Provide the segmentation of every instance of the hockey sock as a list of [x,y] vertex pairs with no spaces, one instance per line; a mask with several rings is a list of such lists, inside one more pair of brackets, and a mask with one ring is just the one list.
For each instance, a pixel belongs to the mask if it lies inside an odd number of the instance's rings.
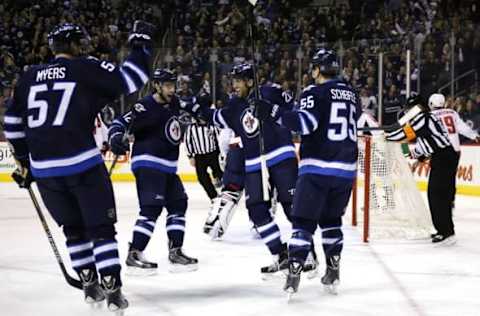
[[178,248],[182,247],[184,238],[185,228],[185,219],[184,215],[171,214],[167,216],[166,225],[166,229],[169,241],[170,248]]
[[256,225],[257,230],[263,241],[273,255],[279,254],[283,250],[285,249],[285,245],[281,242],[281,234],[278,225],[272,220],[266,224],[259,226]]
[[322,225],[322,244],[325,256],[327,258],[339,255],[341,254],[343,247],[343,233],[341,229],[341,220],[337,221],[339,222]]
[[289,262],[299,262],[303,265],[308,255],[312,246],[312,234],[308,231],[301,229],[294,229],[291,237],[288,242]]
[[94,246],[93,251],[95,258],[95,264],[98,271],[102,277],[107,276],[114,276],[116,280],[118,280],[117,284],[121,287],[120,272],[121,268],[119,258],[118,247],[117,242],[115,238],[109,239],[100,239],[94,241]]
[[146,247],[152,235],[155,228],[155,224],[158,217],[158,214],[152,215],[152,213],[158,213],[159,215],[158,207],[142,207],[142,209],[134,227],[133,233],[132,246],[135,250],[143,251]]
[[95,266],[95,260],[93,252],[93,242],[86,240],[82,240],[76,239],[78,240],[67,240],[66,244],[70,257],[73,269],[78,273],[85,269],[92,269],[96,271]]

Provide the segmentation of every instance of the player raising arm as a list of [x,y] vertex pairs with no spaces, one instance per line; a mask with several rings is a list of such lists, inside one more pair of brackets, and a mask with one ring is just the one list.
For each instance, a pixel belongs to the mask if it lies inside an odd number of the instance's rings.
[[[132,48],[130,54],[122,64],[117,67],[111,63],[81,56],[82,52],[90,37],[82,27],[68,23],[57,26],[48,35],[49,44],[56,57],[50,64],[33,66],[21,76],[15,89],[13,100],[7,110],[5,118],[5,134],[13,149],[15,156],[21,165],[13,177],[20,187],[28,188],[35,178],[43,201],[57,224],[63,228],[73,268],[79,274],[87,302],[102,301],[106,295],[108,307],[112,310],[125,309],[129,304],[121,292],[120,264],[115,233],[116,211],[112,186],[100,152],[95,143],[92,128],[97,114],[106,103],[114,100],[122,94],[130,94],[141,88],[149,79],[149,70],[152,27],[144,22],[137,21],[128,42]],[[102,289],[99,285],[97,271],[100,275]]]

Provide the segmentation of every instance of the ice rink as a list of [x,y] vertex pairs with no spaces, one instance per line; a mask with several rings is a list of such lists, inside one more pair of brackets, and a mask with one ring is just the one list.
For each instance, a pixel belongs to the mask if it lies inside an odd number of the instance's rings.
[[[200,266],[198,271],[184,274],[171,274],[167,272],[167,245],[163,213],[146,253],[148,258],[159,263],[159,274],[149,277],[124,277],[124,291],[130,303],[125,315],[219,316],[316,315],[357,316],[368,315],[469,316],[480,315],[480,198],[457,196],[455,218],[458,243],[450,247],[433,247],[429,241],[373,241],[369,244],[362,243],[359,230],[350,226],[346,216],[344,251],[341,266],[341,285],[337,297],[324,293],[319,278],[309,280],[303,276],[299,292],[288,304],[281,279],[262,281],[258,269],[272,261],[267,249],[261,242],[251,237],[246,211],[242,202],[223,241],[215,243],[202,233],[202,227],[209,205],[206,195],[198,184],[185,184],[190,198],[184,249],[187,254],[199,258]],[[19,189],[13,183],[0,183],[0,242],[1,246],[0,271],[3,280],[0,286],[0,316],[111,315],[107,308],[93,309],[84,303],[81,292],[68,286],[61,274],[27,192]],[[115,184],[119,220],[117,227],[121,259],[123,263],[138,209],[134,183]],[[56,241],[68,266],[69,262],[60,230],[47,216]],[[278,219],[285,240],[290,234],[288,224],[280,210]],[[316,234],[317,252],[321,253],[321,238]],[[321,275],[325,268],[321,259]]]

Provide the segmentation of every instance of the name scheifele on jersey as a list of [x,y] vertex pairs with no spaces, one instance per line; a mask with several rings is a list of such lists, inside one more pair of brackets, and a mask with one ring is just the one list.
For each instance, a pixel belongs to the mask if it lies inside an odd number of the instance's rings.
[[149,80],[149,52],[139,49],[134,49],[123,63],[117,67],[111,63],[93,58],[69,58],[59,57],[49,64],[30,67],[21,77],[16,85],[13,97],[9,103],[5,116],[5,136],[12,145],[17,156],[21,158],[29,157],[32,171],[33,177],[46,177],[65,176],[79,173],[103,162],[100,152],[95,143],[92,130],[96,116],[105,104],[114,100],[122,94],[129,94],[141,88]]

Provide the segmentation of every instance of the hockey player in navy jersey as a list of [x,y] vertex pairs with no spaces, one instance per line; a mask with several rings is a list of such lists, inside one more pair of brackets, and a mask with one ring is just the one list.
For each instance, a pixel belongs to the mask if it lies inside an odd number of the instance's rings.
[[[56,58],[50,63],[31,67],[21,77],[16,86],[12,102],[5,115],[5,135],[13,147],[14,153],[21,166],[12,177],[22,187],[29,188],[31,180],[35,179],[43,201],[57,224],[62,227],[74,270],[79,274],[87,303],[106,299],[110,310],[126,309],[128,303],[121,291],[120,265],[115,234],[116,210],[112,185],[99,150],[96,146],[92,131],[96,116],[104,105],[123,94],[129,94],[139,90],[148,80],[153,26],[137,20],[128,41],[132,49],[125,61],[117,67],[108,62],[80,56],[84,45],[88,44],[89,36],[79,25],[63,24],[54,28],[48,35],[49,44]],[[99,284],[97,271],[100,276],[101,288]]]
[[109,130],[109,138],[112,152],[117,155],[124,155],[129,148],[128,139],[124,136],[129,127],[135,138],[132,153],[132,170],[136,179],[137,192],[140,206],[140,213],[133,230],[133,238],[130,246],[126,263],[132,272],[144,272],[141,274],[150,274],[156,271],[157,264],[146,260],[143,253],[153,233],[158,218],[165,206],[167,210],[166,228],[168,239],[170,270],[174,272],[181,271],[192,271],[197,269],[198,260],[185,255],[182,250],[185,227],[185,213],[187,209],[187,196],[180,178],[176,173],[179,153],[179,147],[182,137],[179,119],[180,112],[179,101],[175,94],[176,75],[168,69],[155,69],[153,77],[154,93],[143,98],[134,105],[132,110],[115,120]]
[[[273,219],[270,212],[271,205],[270,201],[264,202],[262,194],[262,179],[260,171],[259,122],[254,116],[254,110],[248,101],[253,99],[253,69],[251,64],[242,64],[234,67],[232,73],[235,96],[229,100],[225,107],[216,110],[212,110],[206,107],[191,103],[182,103],[183,107],[194,115],[203,115],[210,121],[220,128],[231,128],[241,140],[245,157],[245,181],[246,203],[250,218],[255,225],[258,232],[275,259],[274,264],[261,268],[261,273],[265,276],[287,268],[288,262],[287,245],[282,241],[279,228]],[[264,139],[270,186],[278,189],[278,198],[288,219],[290,218],[291,206],[298,169],[296,155],[290,131],[272,122],[266,122],[264,128]],[[280,86],[275,84],[262,86],[260,90],[261,96],[288,110],[293,107],[292,96],[284,94]]]
[[305,88],[300,97],[300,109],[286,112],[282,107],[263,100],[256,100],[259,118],[263,120],[274,121],[294,131],[301,133],[302,139],[300,150],[299,177],[297,181],[292,214],[293,232],[289,244],[289,273],[283,290],[292,293],[297,291],[302,270],[317,226],[321,227],[323,248],[326,260],[326,274],[320,279],[328,290],[335,291],[339,280],[339,267],[343,241],[342,218],[349,199],[356,170],[357,152],[357,136],[356,127],[360,109],[357,95],[349,85],[335,78],[338,71],[338,64],[335,52],[321,48],[312,59],[312,74],[315,84]]

